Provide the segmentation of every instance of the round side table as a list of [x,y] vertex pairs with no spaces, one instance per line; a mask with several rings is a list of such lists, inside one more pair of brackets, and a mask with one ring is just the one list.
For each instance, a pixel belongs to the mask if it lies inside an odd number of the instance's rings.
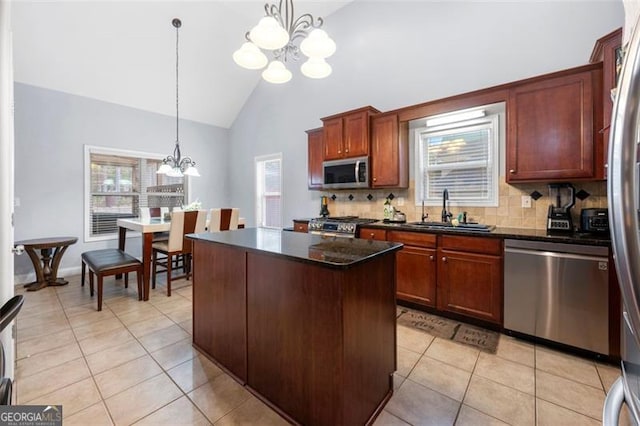
[[[15,246],[22,245],[32,261],[36,275],[36,281],[24,285],[28,291],[36,291],[48,286],[59,286],[68,284],[68,281],[57,277],[57,272],[62,257],[68,246],[77,243],[77,237],[49,237],[19,241],[14,243]],[[35,250],[40,250],[40,257],[39,257]]]

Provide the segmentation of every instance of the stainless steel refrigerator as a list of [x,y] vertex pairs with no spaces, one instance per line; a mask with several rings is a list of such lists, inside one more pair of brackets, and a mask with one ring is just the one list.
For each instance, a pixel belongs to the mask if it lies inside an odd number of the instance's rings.
[[631,412],[632,421],[636,424],[640,424],[640,238],[639,215],[640,184],[638,177],[638,147],[640,131],[640,26],[636,24],[628,46],[618,82],[617,94],[614,100],[610,138],[608,169],[608,199],[610,224],[615,263],[623,299],[622,338],[622,376],[614,383],[607,396],[603,410],[603,422],[604,426],[617,425],[621,408],[625,402]]

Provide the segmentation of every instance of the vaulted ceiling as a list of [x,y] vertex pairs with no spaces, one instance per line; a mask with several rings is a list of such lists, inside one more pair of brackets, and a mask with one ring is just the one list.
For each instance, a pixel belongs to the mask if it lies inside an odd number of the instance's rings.
[[[177,16],[183,21],[179,36],[180,117],[222,127],[229,128],[261,78],[259,71],[246,70],[233,63],[232,54],[244,41],[244,35],[264,14],[264,1],[152,1],[148,0],[128,1],[107,0],[97,1],[41,1],[19,0],[12,3],[14,79],[18,82],[168,115],[175,115],[175,30],[170,21]],[[295,0],[295,16],[306,13],[324,18],[351,1],[313,1]]]

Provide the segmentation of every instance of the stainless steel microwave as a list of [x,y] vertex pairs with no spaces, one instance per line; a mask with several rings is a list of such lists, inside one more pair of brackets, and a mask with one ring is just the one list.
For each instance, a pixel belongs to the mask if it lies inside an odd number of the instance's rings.
[[369,160],[367,156],[340,160],[323,161],[323,188],[336,189],[369,188]]

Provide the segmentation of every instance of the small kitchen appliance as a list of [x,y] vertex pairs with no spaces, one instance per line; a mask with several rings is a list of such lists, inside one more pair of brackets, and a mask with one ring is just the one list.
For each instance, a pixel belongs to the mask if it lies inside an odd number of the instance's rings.
[[573,227],[570,209],[575,204],[575,189],[571,184],[565,183],[557,183],[555,184],[549,184],[549,193],[550,199],[554,204],[550,205],[548,210],[547,231],[558,231],[571,232],[573,231]]
[[586,208],[581,210],[581,229],[583,232],[596,233],[609,233],[609,226],[608,209],[604,208]]

